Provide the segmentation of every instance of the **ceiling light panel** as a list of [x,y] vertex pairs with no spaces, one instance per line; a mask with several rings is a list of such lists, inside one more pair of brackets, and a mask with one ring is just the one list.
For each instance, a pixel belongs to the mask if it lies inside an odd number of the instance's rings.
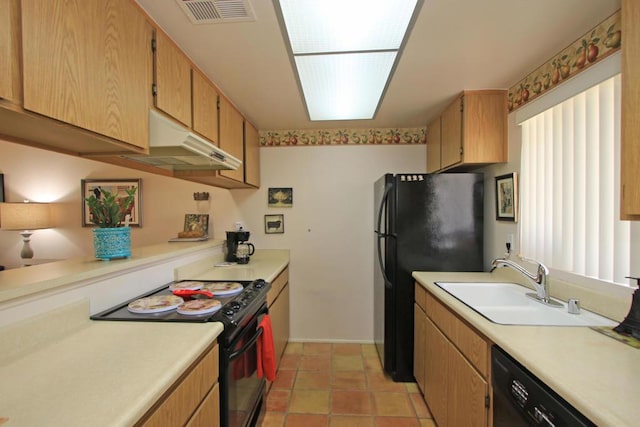
[[295,61],[300,81],[311,120],[345,120],[372,119],[392,68],[397,54],[396,52],[372,52],[368,53],[359,53],[324,55],[295,56]]
[[311,53],[383,50],[396,50],[400,48],[418,0],[393,1],[385,0],[279,0],[284,22],[294,55]]

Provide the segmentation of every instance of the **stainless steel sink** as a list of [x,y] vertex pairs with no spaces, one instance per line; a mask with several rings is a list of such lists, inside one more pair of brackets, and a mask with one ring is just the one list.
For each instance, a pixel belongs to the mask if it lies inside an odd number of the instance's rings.
[[514,283],[452,282],[436,282],[435,284],[492,322],[500,324],[517,325],[562,326],[614,326],[618,324],[607,318],[583,309],[577,314],[568,313],[567,304],[563,302],[561,307],[551,307],[528,298],[526,294],[532,291],[528,288]]

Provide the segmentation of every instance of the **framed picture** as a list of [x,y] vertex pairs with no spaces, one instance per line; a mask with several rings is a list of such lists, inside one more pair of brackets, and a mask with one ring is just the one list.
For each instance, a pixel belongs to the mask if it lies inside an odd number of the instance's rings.
[[268,188],[268,207],[292,207],[293,201],[293,192],[292,188]]
[[0,174],[0,203],[5,202],[4,187],[4,175],[2,174]]
[[518,199],[518,192],[517,173],[503,175],[495,177],[496,205],[496,220],[516,222],[517,221]]
[[202,231],[204,236],[208,236],[209,224],[209,214],[185,214],[184,231],[187,232],[193,232]]
[[265,228],[265,234],[280,234],[284,233],[284,215],[280,214],[273,214],[264,216]]
[[127,195],[126,190],[132,188],[136,188],[134,201],[125,214],[123,218],[128,214],[130,215],[129,225],[133,227],[142,227],[141,186],[141,179],[84,179],[81,181],[82,209],[82,226],[87,227],[96,226],[91,221],[90,212],[86,199],[93,194],[100,199],[104,190],[112,194],[116,194],[116,199],[124,199]]

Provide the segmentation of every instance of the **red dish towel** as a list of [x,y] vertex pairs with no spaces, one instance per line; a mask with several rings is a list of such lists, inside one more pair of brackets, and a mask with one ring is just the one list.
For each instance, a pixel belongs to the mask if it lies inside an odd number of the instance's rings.
[[258,326],[264,330],[257,342],[257,352],[258,356],[257,371],[258,378],[265,376],[268,381],[274,381],[276,377],[276,362],[273,335],[271,323],[269,315],[265,315]]

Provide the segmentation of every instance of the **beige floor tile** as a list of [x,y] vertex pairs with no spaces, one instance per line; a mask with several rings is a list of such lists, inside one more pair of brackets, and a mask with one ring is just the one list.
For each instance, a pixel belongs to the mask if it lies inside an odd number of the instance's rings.
[[430,411],[425,402],[423,396],[419,393],[410,393],[409,396],[412,402],[415,411],[418,418],[432,418]]
[[324,355],[331,354],[332,348],[332,343],[303,343],[303,354],[308,355]]
[[420,426],[423,427],[436,427],[436,425],[433,419],[420,419]]
[[361,345],[362,353],[365,357],[368,356],[373,356],[378,357],[378,352],[377,354],[376,346],[373,344],[363,344]]
[[287,412],[290,398],[291,391],[288,389],[271,389],[267,396],[266,401],[266,412]]
[[328,415],[321,415],[299,414],[289,414],[286,418],[285,427],[328,427],[329,423],[329,419]]
[[418,420],[419,419],[407,417],[375,417],[375,426],[378,427],[421,427]]
[[368,371],[379,372],[383,372],[383,368],[379,358],[378,356],[365,356],[364,359],[365,369]]
[[298,368],[301,371],[324,371],[328,374],[331,369],[331,357],[329,353],[324,355],[303,355],[300,361]]
[[372,392],[373,398],[374,414],[378,416],[403,417],[412,417],[416,418],[416,415],[407,393],[383,392]]
[[364,365],[362,356],[347,356],[337,355],[332,358],[332,367],[334,371],[353,371],[364,370]]
[[297,369],[301,359],[301,354],[287,354],[285,353],[281,359],[278,369],[281,370],[293,370]]
[[331,414],[352,415],[371,415],[372,413],[371,396],[369,392],[355,391],[347,391],[333,390],[331,397]]
[[333,389],[350,390],[367,390],[367,385],[366,376],[364,371],[336,371],[332,373],[331,382],[331,386]]
[[420,390],[416,382],[410,382],[408,383],[404,383],[405,385],[406,391],[409,393],[420,393]]
[[285,348],[284,354],[302,354],[303,350],[303,343],[296,343],[288,342]]
[[298,390],[294,389],[292,395],[289,406],[289,412],[293,413],[312,414],[329,414],[329,396],[330,392],[327,390]]
[[406,392],[405,383],[394,382],[388,375],[381,371],[381,372],[368,371],[366,374],[367,376],[369,390],[373,391]]
[[277,373],[276,378],[273,384],[273,388],[292,388],[293,386],[296,374],[296,371],[285,371],[279,370]]
[[336,415],[332,415],[330,419],[330,427],[374,427],[374,421],[372,417],[362,416],[350,416]]
[[333,344],[333,355],[353,355],[362,356],[362,350],[360,344],[341,343]]
[[319,371],[298,371],[296,378],[293,388],[302,390],[303,389],[311,390],[328,389],[330,388],[330,381],[331,379],[327,372]]
[[284,413],[270,412],[266,412],[264,417],[261,422],[259,421],[257,426],[264,427],[283,427],[286,414]]

